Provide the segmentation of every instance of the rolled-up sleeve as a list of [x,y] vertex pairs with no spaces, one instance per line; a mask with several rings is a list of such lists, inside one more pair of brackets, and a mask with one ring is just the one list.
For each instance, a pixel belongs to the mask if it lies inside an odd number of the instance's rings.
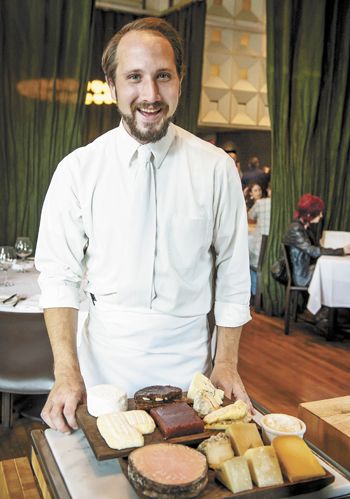
[[38,280],[41,291],[40,307],[44,308],[65,307],[79,308],[79,292],[83,272],[82,263],[84,256],[84,247],[87,241],[83,226],[81,207],[79,197],[78,182],[74,179],[73,170],[75,162],[71,154],[61,162],[54,174],[43,205],[41,220],[36,251],[35,263],[40,275]]
[[237,327],[243,325],[251,319],[249,306],[250,296],[250,284],[248,238],[247,215],[239,175],[230,163],[226,163],[223,168],[217,169],[217,173],[214,206],[214,243],[216,266],[215,306],[214,309],[216,325],[226,327]]

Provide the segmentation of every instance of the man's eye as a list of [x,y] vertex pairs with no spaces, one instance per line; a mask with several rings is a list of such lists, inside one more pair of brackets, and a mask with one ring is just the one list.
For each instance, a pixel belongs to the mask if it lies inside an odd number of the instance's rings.
[[128,74],[128,79],[134,81],[138,81],[140,79],[140,75],[138,74],[130,74],[129,76]]
[[158,79],[163,80],[169,80],[171,77],[170,73],[164,72],[158,74]]

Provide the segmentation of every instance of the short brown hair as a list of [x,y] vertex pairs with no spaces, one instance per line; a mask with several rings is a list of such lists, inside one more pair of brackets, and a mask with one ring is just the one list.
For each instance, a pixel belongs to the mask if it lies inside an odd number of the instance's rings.
[[153,31],[157,34],[167,39],[171,45],[173,49],[177,73],[180,79],[183,77],[184,73],[183,50],[182,40],[179,34],[169,23],[162,19],[151,17],[146,17],[129,23],[122,27],[110,40],[104,50],[102,57],[102,68],[107,80],[114,81],[117,64],[116,56],[117,48],[122,37],[127,33],[131,31],[139,31],[144,30]]

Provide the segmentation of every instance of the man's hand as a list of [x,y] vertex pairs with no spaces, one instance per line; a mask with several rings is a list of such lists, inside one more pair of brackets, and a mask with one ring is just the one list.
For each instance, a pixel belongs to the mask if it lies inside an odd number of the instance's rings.
[[82,403],[86,401],[86,389],[82,378],[80,374],[75,374],[73,375],[63,376],[57,379],[49,395],[41,414],[42,418],[48,426],[63,433],[70,433],[72,429],[77,429],[78,427],[75,416],[76,408]]
[[231,400],[232,396],[237,400],[243,400],[248,406],[249,410],[253,415],[255,411],[241,379],[236,368],[230,363],[220,362],[216,362],[213,369],[212,373],[210,377],[211,382],[218,388],[224,389],[225,396]]

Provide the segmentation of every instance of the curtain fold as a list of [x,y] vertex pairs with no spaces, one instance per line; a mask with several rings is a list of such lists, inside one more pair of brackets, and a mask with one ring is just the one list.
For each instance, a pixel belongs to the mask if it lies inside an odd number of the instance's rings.
[[188,5],[169,14],[164,16],[164,19],[170,23],[180,34],[184,43],[184,58],[186,69],[186,73],[182,85],[182,93],[174,121],[178,125],[195,134],[197,130],[198,117],[199,111],[201,90],[203,57],[205,31],[206,9],[206,2],[201,0],[197,0]]
[[27,235],[36,241],[42,203],[53,172],[59,160],[82,143],[81,125],[87,78],[89,70],[93,17],[93,0],[3,0],[0,4],[0,48],[2,67],[0,82],[0,154],[1,170],[0,187],[1,203],[0,224],[1,230],[0,239],[3,244],[14,244],[17,235]]
[[272,214],[267,257],[263,271],[264,307],[268,313],[279,314],[283,311],[284,288],[274,282],[270,274],[270,266],[278,255],[283,234],[291,220],[298,199],[303,193],[310,192],[324,199],[326,207],[324,229],[350,231],[350,177],[349,172],[350,150],[350,116],[349,110],[350,87],[350,2],[346,0],[283,0],[267,0],[267,74],[269,105],[272,130],[272,160],[273,164],[272,187]]

